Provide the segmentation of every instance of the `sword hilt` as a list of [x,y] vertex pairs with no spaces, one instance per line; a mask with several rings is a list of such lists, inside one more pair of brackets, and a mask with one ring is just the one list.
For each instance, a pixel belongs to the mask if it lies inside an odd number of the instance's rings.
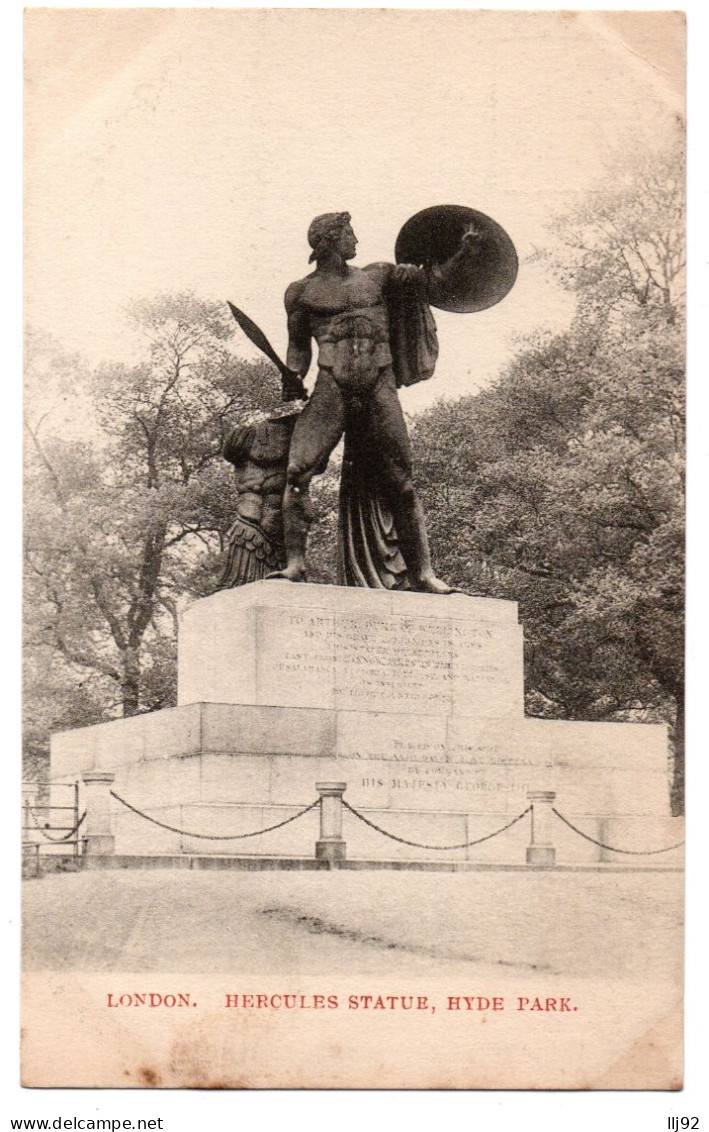
[[301,376],[294,371],[290,371],[289,375],[282,374],[282,398],[284,402],[288,402],[298,400],[308,400],[308,394]]

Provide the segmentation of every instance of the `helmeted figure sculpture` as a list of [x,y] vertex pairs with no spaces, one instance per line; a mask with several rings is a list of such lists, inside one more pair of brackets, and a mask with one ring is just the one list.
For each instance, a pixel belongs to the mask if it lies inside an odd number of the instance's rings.
[[236,493],[236,517],[226,537],[227,557],[219,588],[227,588],[262,579],[285,565],[286,559],[282,521],[282,499],[285,486],[288,452],[295,419],[293,414],[258,421],[237,427],[228,435],[223,451],[224,458],[234,466]]
[[[275,529],[275,485],[285,479],[282,502],[282,541],[274,534],[272,544],[285,551],[285,564],[268,575],[296,582],[305,581],[307,536],[311,518],[309,488],[313,476],[323,471],[335,446],[345,434],[338,535],[338,581],[343,585],[450,593],[452,588],[436,577],[432,567],[423,513],[413,484],[410,445],[397,388],[432,377],[438,353],[438,341],[430,304],[457,311],[479,310],[500,300],[513,284],[518,264],[513,246],[501,228],[484,215],[459,206],[446,206],[421,212],[405,225],[397,241],[397,256],[414,262],[374,263],[362,269],[351,266],[357,243],[347,211],[316,216],[307,233],[316,270],[289,286],[285,296],[289,341],[286,366],[279,360],[258,328],[232,305],[233,316],[282,371],[285,398],[307,397],[303,381],[311,365],[313,339],[318,344],[318,372],[313,393],[294,421],[285,467],[270,473],[271,523]],[[253,579],[255,570],[232,555],[224,584],[232,585]]]

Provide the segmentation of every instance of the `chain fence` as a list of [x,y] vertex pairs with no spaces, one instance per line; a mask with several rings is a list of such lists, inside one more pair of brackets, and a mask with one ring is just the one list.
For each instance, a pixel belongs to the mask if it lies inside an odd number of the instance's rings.
[[348,804],[343,797],[342,802],[343,807],[365,824],[379,833],[392,840],[412,847],[433,850],[446,851],[467,848],[487,841],[499,835],[509,829],[523,819],[532,809],[531,805],[509,822],[500,828],[482,837],[460,843],[449,845],[435,845],[408,840],[383,829],[368,819],[360,812]]
[[34,826],[41,835],[49,842],[56,844],[60,844],[72,840],[78,832],[86,817],[86,811],[85,809],[74,826],[68,833],[60,837],[52,837],[38,822],[35,814],[30,806],[27,810]]
[[684,840],[663,848],[650,850],[630,850],[611,846],[592,837],[582,831],[572,823],[553,806],[552,811],[564,824],[581,837],[605,850],[625,855],[638,856],[648,856],[662,854],[684,846]]
[[[535,807],[532,802],[516,816],[500,827],[482,836],[450,844],[438,844],[413,840],[392,832],[380,826],[350,804],[340,795],[342,808],[363,824],[389,840],[413,848],[434,852],[444,852],[467,849],[487,842],[505,833],[529,815],[533,815]],[[296,813],[280,821],[257,830],[242,833],[208,834],[182,828],[154,817],[131,803],[111,789],[110,796],[133,814],[158,827],[185,837],[214,842],[232,842],[261,836],[282,828],[298,820],[321,805],[323,800],[319,797]],[[552,805],[551,812],[567,827],[581,838],[608,852],[637,857],[652,856],[667,853],[680,848],[684,845],[684,840],[662,848],[645,850],[627,849],[612,845],[593,837],[579,828]],[[61,836],[52,836],[47,827],[43,828],[38,820],[34,806],[27,804],[25,808],[32,824],[43,839],[56,845],[60,845],[76,839],[78,846],[78,833],[86,818],[86,810],[80,815],[72,828]]]
[[151,823],[159,827],[184,836],[198,839],[214,841],[229,841],[245,839],[261,835],[283,827],[295,821],[320,805],[320,797],[297,813],[275,824],[256,831],[246,833],[210,835],[183,829],[161,821],[145,813],[124,799],[114,791],[110,791],[110,795],[130,811]]

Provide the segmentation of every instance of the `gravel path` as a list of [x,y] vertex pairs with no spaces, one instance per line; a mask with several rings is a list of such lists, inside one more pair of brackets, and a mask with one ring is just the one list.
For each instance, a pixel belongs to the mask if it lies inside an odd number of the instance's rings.
[[451,874],[386,872],[328,873],[129,871],[56,875],[24,883],[24,955],[26,969],[102,971],[181,971],[199,973],[241,970],[295,973],[424,973],[438,969],[488,969],[588,976],[599,974],[628,977],[661,973],[671,978],[678,974],[681,961],[682,876],[675,873],[463,873]]

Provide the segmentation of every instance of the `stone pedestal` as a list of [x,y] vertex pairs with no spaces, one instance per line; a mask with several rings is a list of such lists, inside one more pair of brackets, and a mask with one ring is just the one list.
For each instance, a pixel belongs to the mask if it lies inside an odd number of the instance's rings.
[[438,596],[270,581],[223,591],[194,603],[182,616],[178,658],[178,705],[199,702],[250,704],[358,712],[469,718],[523,716],[522,634],[515,603],[456,595]]
[[[396,836],[430,845],[458,844],[485,836],[527,808],[529,791],[555,791],[557,808],[593,837],[608,820],[622,819],[628,837],[637,823],[654,830],[652,845],[664,844],[669,817],[665,726],[547,721],[523,717],[523,640],[515,603],[457,595],[443,596],[263,581],[198,600],[185,611],[180,626],[178,707],[53,736],[52,777],[70,779],[88,771],[113,771],[116,792],[136,807],[179,829],[225,836],[277,824],[318,798],[317,784],[346,784],[348,803]],[[312,857],[318,834],[318,811],[263,836],[232,842],[203,840],[154,827],[113,802],[112,827],[118,853],[196,853]],[[423,851],[384,838],[345,811],[343,832],[348,858],[504,861],[524,864],[529,841],[527,821],[470,850]],[[597,862],[599,852],[553,818],[557,861]]]

